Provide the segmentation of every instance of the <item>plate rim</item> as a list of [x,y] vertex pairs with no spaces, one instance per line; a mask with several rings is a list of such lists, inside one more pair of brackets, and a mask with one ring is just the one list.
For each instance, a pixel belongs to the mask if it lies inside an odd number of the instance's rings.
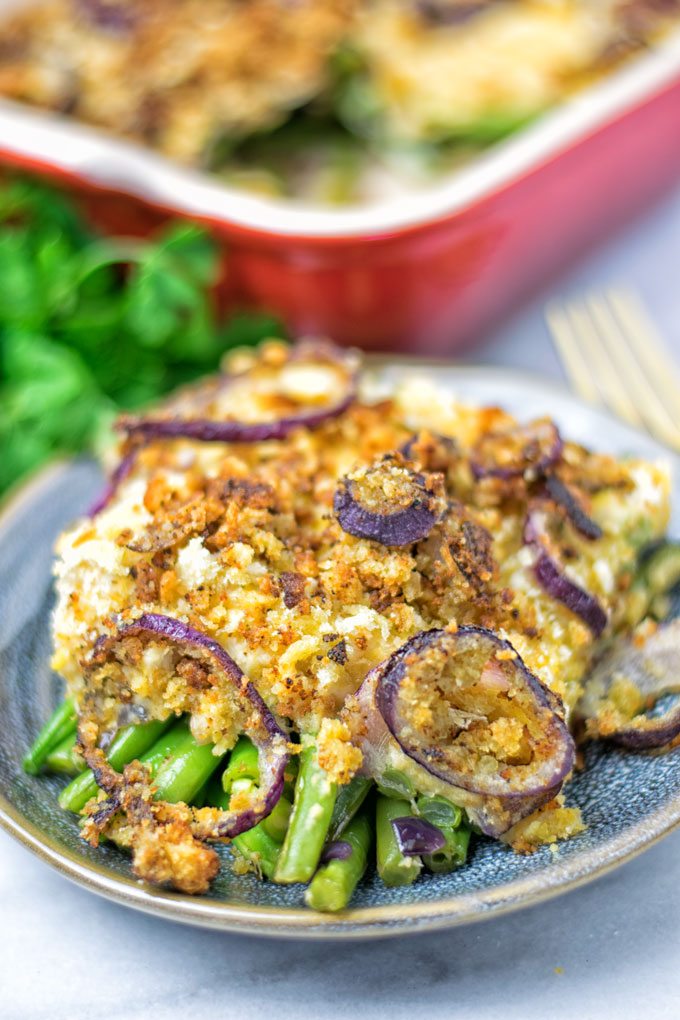
[[[105,898],[143,912],[182,923],[236,933],[299,938],[356,939],[378,938],[458,926],[499,916],[552,899],[599,878],[642,853],[680,826],[680,789],[651,815],[632,825],[605,844],[560,861],[558,856],[547,869],[500,885],[430,901],[351,908],[336,915],[322,914],[309,909],[235,904],[206,897],[193,897],[154,888],[136,878],[112,873],[105,865],[89,861],[45,834],[0,792],[0,828],[69,880]],[[420,366],[423,370],[444,369],[469,377],[485,377],[550,391],[632,435],[637,434],[649,444],[649,438],[602,411],[583,402],[565,386],[540,374],[495,366],[457,365],[449,360],[380,356],[367,358],[368,368]],[[0,506],[0,537],[24,507],[65,472],[70,462],[62,460],[50,463],[13,490]],[[657,443],[659,452],[677,465],[677,456]]]

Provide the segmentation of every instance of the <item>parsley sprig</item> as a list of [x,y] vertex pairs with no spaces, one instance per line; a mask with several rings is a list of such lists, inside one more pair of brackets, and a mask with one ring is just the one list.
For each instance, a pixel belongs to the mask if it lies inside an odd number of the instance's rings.
[[17,177],[0,183],[0,470],[0,493],[55,454],[71,454],[96,447],[120,408],[133,409],[154,400],[180,384],[215,369],[226,348],[281,334],[280,324],[268,315],[242,314],[220,325],[211,291],[221,271],[218,247],[204,231],[188,223],[172,224],[151,240],[101,237],[87,223],[69,199],[40,182]]

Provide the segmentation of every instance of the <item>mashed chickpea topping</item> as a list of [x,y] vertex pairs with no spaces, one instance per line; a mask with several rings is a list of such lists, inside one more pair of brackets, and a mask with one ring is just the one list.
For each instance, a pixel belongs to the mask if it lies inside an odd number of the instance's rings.
[[[281,438],[250,442],[208,442],[180,437],[123,439],[121,453],[133,453],[133,467],[95,518],[83,518],[59,538],[53,664],[82,708],[92,676],[85,667],[99,638],[151,612],[175,618],[217,641],[238,665],[286,729],[316,736],[319,764],[333,782],[344,786],[362,768],[362,753],[341,714],[369,671],[418,633],[431,628],[486,627],[510,643],[528,667],[561,701],[568,720],[597,643],[582,618],[539,586],[522,532],[528,504],[540,482],[530,475],[476,478],[470,462],[476,446],[491,433],[499,444],[516,423],[504,410],[466,406],[423,379],[410,379],[384,396],[367,376],[361,379],[356,399],[342,412],[311,428],[297,427]],[[556,541],[568,575],[599,600],[613,630],[626,618],[627,597],[638,546],[666,529],[669,485],[664,467],[635,460],[618,461],[567,442],[554,469],[603,531],[598,541],[587,540],[563,518]],[[189,712],[192,735],[222,754],[234,745],[245,723],[237,699],[224,697],[201,662],[147,634],[130,638],[115,664],[115,684],[101,706],[101,725],[113,732],[132,704],[149,719]],[[401,469],[417,471],[437,490],[446,509],[425,539],[395,548],[345,532],[333,512],[333,498],[340,481],[388,454],[395,458],[389,486],[397,485]],[[296,414],[313,407],[337,404],[338,375],[311,360],[299,361],[279,342],[271,342],[256,353],[239,356],[236,384],[219,387],[219,413],[223,420],[256,421]],[[578,813],[554,802],[509,839],[522,848],[577,832]],[[526,736],[518,717],[493,719],[485,732],[489,751],[496,760],[522,761]],[[185,818],[178,807],[172,818],[172,855],[186,857]],[[159,875],[169,868],[148,842],[145,851]],[[374,505],[401,498],[388,487]],[[423,700],[421,711],[430,719],[434,706]],[[116,824],[128,840],[130,820]],[[409,693],[418,719],[417,691]]]

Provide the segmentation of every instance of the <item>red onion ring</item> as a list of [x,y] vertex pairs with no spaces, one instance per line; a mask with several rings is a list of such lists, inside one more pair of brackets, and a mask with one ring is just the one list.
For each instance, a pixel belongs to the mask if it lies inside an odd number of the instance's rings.
[[[356,697],[360,725],[356,735],[364,755],[364,771],[379,782],[383,771],[400,770],[420,793],[442,795],[465,809],[470,819],[486,834],[496,837],[556,795],[574,764],[574,743],[562,717],[560,700],[530,672],[510,643],[484,628],[462,627],[455,633],[438,629],[419,633],[367,675]],[[491,698],[495,718],[519,716],[531,754],[529,765],[498,761],[496,769],[489,766],[490,751],[478,751],[466,739],[480,723],[486,729],[490,724],[484,708]],[[429,689],[449,703],[446,708],[457,731],[445,741],[435,740],[404,715],[403,704],[405,681],[407,694],[417,692],[420,699]],[[475,696],[479,702],[478,711],[465,707],[465,699],[474,703]],[[427,717],[427,701],[419,704]],[[447,667],[456,669],[453,676],[447,676]]]
[[[189,419],[175,418],[140,418],[124,417],[116,423],[115,428],[132,436],[140,436],[147,440],[170,438],[183,438],[204,442],[251,443],[285,439],[290,433],[299,428],[315,430],[327,422],[342,416],[357,399],[357,361],[354,353],[336,348],[329,344],[309,341],[298,344],[290,353],[289,362],[315,361],[335,365],[347,374],[347,389],[336,402],[322,409],[312,409],[274,421],[250,423],[235,421],[221,421],[198,417]],[[229,385],[240,376],[229,376],[215,386],[210,387],[210,395],[214,396],[219,389]]]
[[[539,477],[557,462],[562,454],[563,442],[556,425],[551,420],[539,420],[526,425],[519,425],[505,431],[488,433],[477,444],[471,456],[470,464],[474,477],[478,480],[491,477],[507,480],[524,476]],[[504,445],[512,444],[517,447],[509,458],[501,456]]]
[[641,645],[636,641],[618,642],[610,652],[598,663],[587,681],[584,694],[577,706],[576,715],[583,720],[590,721],[595,734],[633,750],[646,750],[665,746],[680,736],[680,701],[659,716],[651,716],[644,711],[613,727],[605,724],[600,731],[602,713],[607,711],[612,686],[617,678],[625,677],[635,686],[646,703],[654,705],[666,694],[680,694],[680,618],[659,626]]
[[[268,815],[277,804],[284,788],[284,773],[290,757],[287,748],[287,737],[253,684],[219,643],[200,631],[174,618],[154,613],[145,613],[132,623],[124,625],[111,635],[102,636],[97,642],[93,651],[92,664],[99,665],[112,653],[116,645],[126,637],[143,635],[159,638],[207,659],[218,677],[224,677],[229,687],[252,706],[257,723],[248,729],[248,735],[258,749],[258,762],[260,777],[257,806],[238,812],[228,811],[220,813],[218,821],[201,831],[201,839],[232,838],[251,828]],[[83,752],[89,765],[88,754],[94,751],[92,768],[96,772],[100,750],[86,745]],[[195,813],[200,816],[200,808]]]
[[600,637],[608,623],[607,613],[596,598],[567,576],[557,556],[552,552],[546,512],[541,506],[534,506],[529,509],[524,528],[524,543],[534,549],[537,557],[533,566],[534,575],[544,591],[582,619],[590,629],[596,638]]
[[571,523],[577,531],[589,540],[597,540],[603,536],[603,532],[600,526],[587,514],[579,501],[568,486],[555,475],[548,475],[545,480],[545,487],[550,497],[560,506],[564,509]]
[[399,447],[398,451],[405,459],[418,463],[423,470],[445,473],[448,469],[460,456],[460,450],[454,438],[423,430],[414,434]]
[[[389,456],[353,478],[346,477],[341,479],[334,496],[334,511],[342,529],[355,537],[376,541],[388,547],[399,547],[412,544],[426,537],[442,515],[443,503],[428,486],[425,477],[398,463]],[[384,490],[385,484],[395,479],[403,484],[404,494],[411,499],[407,506],[390,503],[389,496],[381,492],[380,510],[367,507],[361,490],[377,487]]]

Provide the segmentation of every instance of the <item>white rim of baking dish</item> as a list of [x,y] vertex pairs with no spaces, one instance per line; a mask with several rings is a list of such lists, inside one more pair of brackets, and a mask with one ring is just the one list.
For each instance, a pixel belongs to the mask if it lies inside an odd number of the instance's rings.
[[361,206],[333,209],[294,201],[259,197],[228,186],[207,174],[188,170],[151,151],[63,117],[0,99],[0,153],[41,164],[101,187],[132,195],[151,204],[186,215],[269,235],[334,239],[382,236],[451,217],[522,176],[648,100],[680,78],[680,31],[675,31],[659,43],[595,85],[580,92],[560,106],[436,184],[421,190]]

